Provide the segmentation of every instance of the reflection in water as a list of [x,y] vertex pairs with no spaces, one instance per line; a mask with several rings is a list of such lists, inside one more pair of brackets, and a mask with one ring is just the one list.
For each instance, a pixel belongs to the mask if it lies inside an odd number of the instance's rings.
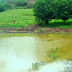
[[[0,72],[28,72],[32,65],[32,63],[43,61],[45,62],[49,62],[50,58],[48,56],[48,50],[50,50],[52,48],[56,48],[56,47],[60,49],[58,53],[57,53],[59,57],[56,59],[60,59],[58,60],[63,59],[72,58],[72,51],[71,53],[72,47],[72,43],[71,45],[72,41],[72,37],[64,36],[48,36],[44,34],[42,35],[29,36],[17,37],[18,36],[12,37],[6,37],[2,39],[0,39]],[[48,70],[52,68],[53,67],[55,71],[56,70],[59,68],[56,67],[56,69],[54,67],[55,67],[54,65],[58,66],[57,65],[57,63],[51,63],[53,64],[49,64],[45,66],[45,68],[44,67],[38,72],[44,72],[45,69],[46,68],[48,67],[49,68]]]

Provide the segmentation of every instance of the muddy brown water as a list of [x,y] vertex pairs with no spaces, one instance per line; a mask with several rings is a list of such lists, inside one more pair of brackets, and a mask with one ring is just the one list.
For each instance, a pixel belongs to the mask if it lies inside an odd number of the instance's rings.
[[41,34],[30,35],[28,34],[29,35],[19,34],[13,34],[9,35],[0,35],[0,72],[28,72],[29,68],[31,68],[32,64],[33,63],[42,61],[47,62],[51,62],[52,60],[49,56],[49,50],[53,48],[58,48],[58,51],[56,52],[57,58],[54,60],[66,60],[72,58],[72,36],[66,35],[57,35]]

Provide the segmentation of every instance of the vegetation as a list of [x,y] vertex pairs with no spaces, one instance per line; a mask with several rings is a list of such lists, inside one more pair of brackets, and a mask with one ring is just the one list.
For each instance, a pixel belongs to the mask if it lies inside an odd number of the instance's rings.
[[27,2],[22,1],[18,1],[14,4],[17,6],[26,6],[27,4]]
[[53,15],[53,10],[51,6],[51,1],[53,0],[36,0],[33,6],[34,10],[34,14],[36,17],[36,21],[37,19],[38,23],[43,23],[44,22],[47,26],[48,24],[51,19]]
[[72,19],[68,19],[65,23],[65,25],[63,21],[64,20],[58,19],[60,20],[52,19],[49,23],[49,25],[42,24],[40,27],[57,27],[64,28],[68,29],[66,28],[71,28],[72,26]]
[[[16,9],[12,10],[7,10],[3,12],[0,12],[0,29],[1,27],[5,28],[10,27],[17,28],[21,28],[23,24],[23,27],[25,27],[29,25],[30,24],[31,24],[33,25],[38,23],[35,21],[35,17],[33,15],[33,10],[31,9]],[[65,25],[63,25],[63,21],[61,20],[56,20],[54,19],[50,21],[49,24],[50,25],[46,25],[44,24],[40,27],[57,27],[64,28],[68,28],[72,27],[72,19],[67,20]],[[15,25],[14,23],[15,20]]]
[[[28,8],[32,8],[32,3],[31,2],[29,2],[29,0],[0,0],[0,7],[2,7],[2,8],[0,8],[1,11],[0,12],[5,10],[9,10],[9,9],[28,9]],[[4,9],[4,10],[1,10],[1,9]],[[1,5],[3,5],[1,6]]]
[[[71,20],[72,14],[72,0],[62,0],[64,1],[60,0],[61,1],[55,0],[36,0],[33,6],[33,10],[31,9],[23,9],[26,8],[30,8],[29,0],[25,1],[27,0],[5,0],[7,1],[1,0],[0,7],[0,27],[7,28],[5,27],[10,27],[17,28],[26,27],[30,24],[37,24],[37,21],[41,26],[39,27],[57,27],[64,28],[68,28],[72,27],[72,18]],[[8,10],[9,9],[14,9],[12,10]],[[5,11],[3,10],[7,10],[8,11]],[[39,31],[42,32],[42,30]],[[34,17],[33,14],[35,15]],[[35,20],[36,17],[36,22]],[[34,13],[32,12],[34,11]],[[64,24],[63,22],[64,20]],[[21,9],[18,9],[19,8]],[[2,12],[3,11],[5,12]]]
[[56,53],[58,49],[56,48],[52,48],[49,53],[49,57],[52,59],[58,58],[57,57]]
[[56,16],[55,18],[60,19],[62,19],[64,22],[65,25],[65,21],[69,19],[71,15],[71,11],[72,5],[71,6],[72,2],[71,0],[61,0],[57,2],[56,1],[56,6],[54,8]]
[[[3,27],[21,27],[22,25],[24,26],[30,24],[34,24],[32,23],[36,24],[38,22],[39,25],[49,27],[59,27],[64,28],[62,27],[67,28],[72,27],[72,22],[69,20],[72,20],[72,19],[70,19],[72,16],[72,0],[59,0],[61,1],[55,0],[36,0],[33,6],[33,9],[35,17],[33,15],[32,9],[29,10],[29,13],[28,10],[28,9],[26,10],[27,7],[28,8],[32,8],[30,7],[30,3],[29,0],[25,1],[27,0],[5,0],[7,1],[3,0],[0,0],[1,1],[0,6],[0,12],[5,11],[3,10],[14,9],[16,10],[10,10],[12,11],[8,10],[10,11],[6,11],[2,13],[0,13],[1,18],[0,16],[0,26]],[[28,15],[24,13],[27,12],[28,14]],[[36,21],[35,23],[35,19],[36,17]],[[59,19],[59,20],[55,20],[55,19]],[[17,9],[21,9],[21,10],[19,10]],[[26,9],[25,10],[23,10],[22,9]],[[60,20],[61,18],[63,20]],[[63,22],[64,20],[64,24]],[[65,24],[67,25],[64,25]]]
[[32,70],[39,70],[38,65],[38,63],[33,63],[32,66]]
[[[23,27],[28,26],[30,24],[36,24],[35,19],[34,15],[33,17],[33,13],[32,9],[15,9],[13,10],[8,10],[0,13],[0,27],[6,28],[7,27],[20,28],[22,27],[23,24]],[[15,20],[15,25],[14,23]]]
[[65,25],[65,21],[69,19],[70,17],[71,19],[72,11],[72,0],[58,0],[60,1],[56,0],[36,0],[33,6],[34,14],[36,18],[36,20],[40,25],[40,23],[43,24],[49,25],[48,24],[51,19],[62,19],[64,22]]
[[0,12],[4,11],[5,10],[4,6],[0,3]]

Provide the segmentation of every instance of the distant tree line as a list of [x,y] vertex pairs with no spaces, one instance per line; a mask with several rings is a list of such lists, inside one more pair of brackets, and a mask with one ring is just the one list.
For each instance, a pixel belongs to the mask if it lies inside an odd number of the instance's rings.
[[[29,1],[31,0],[0,0],[0,12],[5,11],[3,10],[14,9],[23,9],[32,8],[34,0]],[[33,1],[33,2],[32,3],[32,1]]]
[[71,19],[72,13],[72,0],[36,0],[33,6],[34,16],[35,14],[36,20],[38,23],[39,24],[43,24],[43,23],[47,25],[48,25],[49,21],[51,21],[51,19],[62,19],[64,22],[65,25],[65,21],[69,19],[70,17]]

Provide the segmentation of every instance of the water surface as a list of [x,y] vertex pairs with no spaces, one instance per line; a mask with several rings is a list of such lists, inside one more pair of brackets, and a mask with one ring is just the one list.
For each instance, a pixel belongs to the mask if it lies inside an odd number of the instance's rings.
[[32,67],[32,63],[43,61],[46,62],[51,62],[52,60],[53,59],[49,58],[49,50],[53,48],[58,48],[58,51],[56,53],[58,57],[54,60],[65,60],[71,58],[72,58],[72,43],[71,45],[72,41],[72,36],[68,36],[62,35],[64,36],[60,35],[62,36],[49,36],[48,34],[44,34],[30,35],[26,35],[19,34],[15,35],[10,35],[0,36],[0,72],[27,72],[30,70],[28,69]]

